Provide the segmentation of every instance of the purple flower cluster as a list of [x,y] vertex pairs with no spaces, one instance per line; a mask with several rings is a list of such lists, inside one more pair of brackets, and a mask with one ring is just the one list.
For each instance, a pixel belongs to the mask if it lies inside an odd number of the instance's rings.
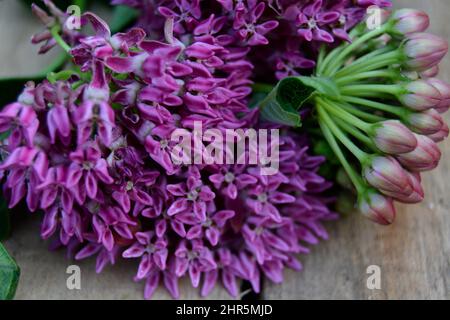
[[192,1],[186,0],[171,1],[157,0],[112,0],[112,4],[120,4],[138,8],[142,13],[138,24],[150,34],[159,37],[166,17],[174,18],[176,26],[175,31],[179,34],[186,34],[203,17],[209,16],[220,17],[221,24],[227,24],[229,29],[227,36],[231,36],[236,39],[244,46],[266,45],[270,43],[270,46],[262,47],[250,54],[252,62],[257,65],[258,69],[265,70],[260,75],[271,80],[266,70],[273,70],[275,78],[281,79],[285,77],[299,74],[313,68],[316,63],[317,53],[320,45],[325,44],[329,46],[344,41],[350,41],[349,30],[364,19],[368,8],[372,6],[377,6],[382,8],[391,6],[391,1],[387,0],[239,0]]
[[[262,276],[277,283],[281,282],[284,268],[302,269],[296,255],[308,252],[306,244],[315,244],[327,235],[321,223],[336,217],[328,208],[329,200],[323,194],[331,185],[316,173],[324,158],[309,155],[307,139],[286,129],[282,130],[280,150],[280,171],[272,176],[261,175],[256,165],[175,165],[170,157],[173,146],[169,136],[177,127],[193,131],[194,122],[200,121],[204,128],[234,129],[260,126],[257,111],[247,108],[254,72],[253,47],[267,45],[272,37],[283,38],[276,30],[282,24],[289,25],[292,33],[274,53],[282,52],[292,72],[306,65],[299,48],[301,41],[332,42],[335,37],[346,39],[345,32],[361,18],[361,10],[377,1],[221,1],[177,0],[173,1],[115,0],[115,4],[127,4],[142,9],[143,14],[137,26],[127,32],[112,35],[106,23],[92,13],[82,15],[82,24],[91,24],[96,33],[90,37],[61,28],[61,36],[70,45],[73,62],[83,71],[64,80],[29,83],[17,101],[7,106],[0,112],[1,154],[0,174],[3,179],[3,190],[11,208],[24,199],[31,211],[44,210],[41,234],[44,239],[53,238],[57,246],[66,246],[77,260],[97,255],[97,272],[120,257],[140,260],[136,280],[146,280],[145,297],[149,298],[161,281],[174,297],[178,296],[178,279],[188,274],[194,287],[201,286],[201,295],[207,295],[219,280],[233,296],[239,295],[238,280],[248,280],[258,293]],[[34,41],[44,41],[45,51],[55,44],[45,31]],[[47,22],[64,23],[65,16],[57,10],[58,18]],[[295,51],[285,51],[285,45],[299,41]],[[42,19],[48,20],[43,11],[35,7]],[[285,67],[277,64],[280,72]],[[54,11],[50,1],[45,2]]]

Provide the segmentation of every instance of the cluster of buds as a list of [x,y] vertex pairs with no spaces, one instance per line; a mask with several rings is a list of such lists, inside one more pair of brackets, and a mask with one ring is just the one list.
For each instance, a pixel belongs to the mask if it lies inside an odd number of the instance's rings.
[[[370,219],[384,225],[393,223],[395,217],[394,200],[404,203],[417,203],[423,201],[424,193],[421,184],[421,173],[436,168],[440,161],[441,153],[437,144],[445,139],[449,134],[449,129],[442,116],[450,107],[450,84],[435,78],[439,70],[438,65],[449,49],[446,40],[425,32],[429,25],[429,18],[425,12],[411,9],[402,9],[387,15],[386,21],[380,28],[370,31],[363,24],[353,31],[353,43],[347,46],[341,46],[329,53],[318,67],[316,75],[333,79],[339,94],[338,96],[321,95],[315,99],[319,117],[319,121],[325,136],[339,158],[353,183],[358,194],[358,205],[361,212]],[[361,175],[358,171],[340,147],[340,143],[355,156],[361,169]]]

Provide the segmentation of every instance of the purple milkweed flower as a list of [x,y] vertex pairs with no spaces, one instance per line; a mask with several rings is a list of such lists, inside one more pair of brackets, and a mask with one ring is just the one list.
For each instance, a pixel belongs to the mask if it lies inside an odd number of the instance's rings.
[[133,239],[132,227],[136,226],[137,223],[129,217],[119,208],[110,206],[111,207],[102,207],[97,210],[92,219],[92,224],[97,235],[97,242],[102,243],[105,248],[109,251],[113,250],[115,244],[117,244],[117,236],[123,237],[125,239]]
[[177,13],[170,8],[162,6],[159,7],[158,10],[161,15],[166,18],[173,18],[175,23],[174,32],[181,33],[185,32],[185,28],[181,25],[183,23],[189,26],[193,24],[197,20],[201,17],[200,0],[174,0],[175,8],[181,12]]
[[235,6],[235,17],[233,23],[233,28],[237,31],[237,35],[246,43],[251,46],[262,45],[266,45],[270,42],[264,35],[268,33],[277,27],[279,23],[275,19],[258,24],[258,21],[264,13],[266,6],[264,2],[260,2],[251,7],[245,7],[242,1]]
[[[204,185],[201,179],[198,169],[192,169],[186,183],[172,184],[174,185],[167,185],[167,191],[174,196],[178,198],[172,203],[167,212],[169,216],[171,216],[182,213],[193,212],[195,216],[199,221],[204,222],[206,221],[207,204],[215,198],[215,193],[211,190],[209,186]],[[190,168],[196,168],[195,166]]]
[[[266,2],[254,0],[236,2],[225,0],[213,5],[205,1],[177,1],[115,0],[115,4],[126,4],[140,9],[139,23],[127,32],[113,35],[105,22],[90,12],[82,16],[82,25],[91,24],[94,30],[92,35],[61,29],[60,34],[70,47],[73,62],[85,73],[65,80],[28,85],[17,101],[0,111],[0,129],[2,133],[0,166],[4,195],[12,207],[25,197],[29,210],[44,210],[41,235],[64,247],[78,260],[93,256],[97,258],[97,273],[120,258],[140,258],[136,280],[145,280],[144,298],[150,298],[157,286],[162,282],[173,297],[179,297],[178,280],[188,274],[193,284],[206,296],[219,281],[234,297],[239,294],[238,281],[247,280],[258,293],[262,276],[279,283],[285,268],[300,270],[301,265],[294,255],[308,252],[307,244],[315,244],[328,236],[321,222],[337,218],[328,207],[332,201],[323,194],[332,185],[316,173],[324,159],[309,155],[307,140],[284,127],[282,131],[279,174],[272,177],[261,176],[258,166],[175,165],[170,156],[175,144],[170,138],[174,130],[183,129],[192,134],[195,122],[200,121],[204,128],[232,129],[265,127],[259,120],[258,110],[247,108],[255,72],[261,70],[254,51],[274,50],[268,56],[280,73],[300,73],[301,69],[314,66],[315,53],[304,49],[303,40],[294,21],[282,18],[290,2]],[[360,15],[367,5],[346,1],[338,2],[324,1],[315,19],[336,11],[339,17],[319,27],[337,39],[361,19]],[[54,43],[46,31],[34,38],[34,42],[44,42],[43,52],[52,47]],[[62,25],[66,18],[55,11],[52,18],[34,10],[45,19]],[[317,41],[313,39],[307,46],[316,47]],[[49,11],[55,9],[48,0]]]
[[35,135],[39,124],[36,113],[32,106],[23,104],[24,103],[16,102],[6,106],[0,113],[0,132],[11,131],[9,141],[12,148],[20,145],[23,140],[28,146],[32,146]]
[[102,158],[99,149],[93,145],[89,145],[75,151],[70,154],[70,158],[73,162],[70,166],[67,181],[67,185],[70,187],[76,186],[80,183],[82,183],[88,197],[92,199],[96,198],[98,190],[98,180],[108,185],[114,182],[108,171],[108,166],[106,160]]
[[271,218],[274,222],[281,222],[281,216],[279,211],[276,207],[277,204],[282,204],[291,203],[295,202],[295,197],[289,194],[277,191],[281,183],[286,182],[283,177],[277,176],[271,176],[267,184],[262,183],[258,185],[251,188],[248,192],[249,197],[246,200],[246,204],[258,215]]
[[294,4],[289,7],[284,14],[284,17],[289,20],[293,20],[298,29],[297,31],[298,35],[308,41],[316,40],[329,43],[334,42],[333,36],[327,31],[321,28],[321,26],[331,24],[337,22],[341,16],[339,12],[333,11],[323,12],[322,10],[323,0],[314,0],[313,2],[303,7],[299,7],[299,4]]
[[200,280],[201,273],[210,271],[216,269],[217,265],[211,252],[208,248],[204,246],[200,240],[193,240],[189,243],[183,240],[178,246],[175,252],[175,266],[176,264],[175,274],[179,277],[183,276],[188,271],[193,287],[198,287]]
[[238,191],[250,185],[256,184],[258,182],[257,178],[245,172],[245,166],[241,166],[237,165],[232,168],[222,167],[217,174],[215,173],[209,176],[209,180],[213,183],[215,188],[218,190],[222,190],[222,193],[231,199],[236,199],[238,195]]
[[93,75],[92,80],[89,86],[87,86],[84,92],[84,102],[74,112],[73,122],[79,127],[77,141],[79,145],[89,140],[90,136],[94,130],[96,130],[100,140],[104,145],[109,146],[112,141],[112,131],[115,125],[115,119],[114,112],[109,103],[109,88],[106,79],[104,67],[100,62],[96,62],[93,68]]
[[15,148],[11,153],[0,165],[0,170],[9,170],[6,181],[6,185],[9,189],[8,193],[10,198],[9,207],[13,207],[18,204],[21,199],[26,195],[26,200],[30,210],[33,211],[37,210],[39,199],[39,194],[38,185],[46,178],[49,164],[46,155],[35,148],[23,147]]
[[156,181],[160,173],[156,171],[149,171],[133,177],[133,180],[124,181],[121,187],[117,190],[112,193],[112,196],[121,207],[124,212],[129,212],[131,208],[132,201],[144,206],[154,206],[153,198],[149,195],[148,191],[148,187],[152,186]]
[[216,253],[217,257],[218,268],[204,273],[204,282],[201,291],[201,296],[207,296],[214,287],[219,279],[219,277],[224,286],[231,296],[236,297],[238,296],[239,291],[237,284],[238,277],[245,277],[240,270],[243,269],[238,257],[232,253],[229,249],[223,248],[219,248]]
[[186,235],[186,239],[191,240],[201,238],[204,236],[209,242],[213,246],[217,246],[220,236],[220,229],[223,228],[228,220],[234,217],[235,212],[231,210],[223,210],[215,213],[212,217],[207,219],[202,225],[196,225],[190,228]]
[[142,279],[148,276],[155,268],[159,270],[165,270],[168,256],[167,239],[159,238],[152,232],[137,232],[135,235],[137,242],[123,252],[122,256],[125,258],[141,258],[141,260],[136,278],[138,279]]

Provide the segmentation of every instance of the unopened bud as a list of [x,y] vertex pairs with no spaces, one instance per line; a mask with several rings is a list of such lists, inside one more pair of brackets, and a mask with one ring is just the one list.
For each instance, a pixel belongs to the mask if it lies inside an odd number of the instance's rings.
[[405,63],[405,66],[410,69],[418,71],[424,71],[437,65],[448,52],[448,42],[443,38],[427,33],[416,33],[411,35],[410,35],[404,47],[404,51],[408,59]]
[[390,120],[378,123],[373,126],[373,130],[371,135],[374,142],[378,149],[385,153],[390,154],[399,154],[411,152],[415,149],[417,145],[417,141],[413,133],[404,125],[400,121],[394,120]]
[[410,184],[412,191],[407,195],[401,193],[397,193],[385,194],[391,197],[400,202],[410,204],[414,204],[422,202],[424,198],[424,191],[421,184],[421,178],[419,173],[411,173],[407,171],[405,171],[408,176]]
[[393,194],[391,193],[398,194],[408,195],[412,193],[412,189],[409,178],[405,171],[395,158],[391,157],[376,156],[371,158],[370,163],[363,168],[363,175],[367,182],[373,187],[377,189],[382,193]]
[[423,78],[430,78],[434,77],[438,75],[440,70],[438,65],[437,67],[437,65],[433,67],[420,73],[420,77]]
[[441,101],[442,97],[439,91],[430,83],[424,80],[416,80],[405,85],[404,87],[407,93],[399,96],[400,102],[405,106],[413,110],[419,111],[423,111],[437,106]]
[[35,4],[33,3],[31,7],[32,11],[32,12],[42,23],[48,27],[50,27],[54,25],[55,23],[55,18],[48,15],[45,11]]
[[425,136],[421,135],[415,135],[418,142],[417,148],[413,151],[409,153],[402,154],[397,157],[400,163],[412,171],[415,172],[427,171],[432,170],[438,166],[441,156],[441,152],[439,148],[435,142],[429,138]]
[[444,122],[442,127],[440,131],[438,132],[427,136],[435,142],[438,143],[444,141],[449,135],[449,126]]
[[395,34],[404,35],[408,35],[413,33],[422,32],[426,31],[430,24],[429,17],[425,12],[419,10],[413,9],[408,9],[406,8],[398,10],[393,13],[392,18],[395,22],[392,30]]
[[435,107],[436,110],[441,113],[445,113],[449,109],[450,105],[450,85],[446,82],[436,78],[431,78],[426,81],[430,84],[440,92],[441,96],[441,100],[439,104]]
[[365,194],[361,195],[358,201],[358,207],[360,211],[364,216],[373,221],[382,225],[388,225],[393,223],[395,219],[396,214],[395,209],[393,203],[393,199],[382,195],[373,190],[368,190]]
[[414,132],[425,135],[430,135],[439,132],[444,125],[444,121],[441,115],[434,109],[430,109],[424,112],[416,113],[412,113],[405,117],[405,120],[408,125]]

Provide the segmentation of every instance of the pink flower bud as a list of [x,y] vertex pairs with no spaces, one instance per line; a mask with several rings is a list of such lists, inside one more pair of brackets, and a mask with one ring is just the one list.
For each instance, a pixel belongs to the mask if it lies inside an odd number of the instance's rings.
[[363,175],[367,182],[373,187],[377,189],[382,193],[408,195],[412,193],[412,189],[409,178],[405,171],[395,158],[391,157],[376,156],[371,159],[370,164],[363,168]]
[[435,142],[438,143],[444,141],[449,135],[449,127],[444,121],[443,126],[439,132],[430,135],[426,135]]
[[409,83],[405,85],[405,90],[409,93],[406,93],[400,96],[399,97],[400,102],[411,109],[418,111],[423,111],[435,107],[441,103],[442,97],[440,93],[432,84],[427,81],[423,80],[418,80]]
[[417,71],[424,71],[437,65],[447,53],[448,49],[448,42],[444,39],[434,35],[425,33],[417,33],[410,35],[404,47],[404,51],[408,59],[405,64],[406,67]]
[[420,73],[420,77],[423,78],[430,78],[434,77],[438,75],[440,70],[438,65],[435,66]]
[[424,32],[428,28],[430,23],[428,15],[424,12],[419,10],[404,8],[406,9],[401,9],[394,12],[392,17],[395,22],[393,29],[394,32],[401,35],[408,35],[414,33],[420,32]]
[[367,193],[361,196],[358,202],[358,207],[360,211],[364,216],[373,221],[382,225],[388,225],[393,223],[395,219],[396,212],[394,207],[392,198],[386,197],[380,194],[373,190],[369,190]]
[[31,6],[32,12],[42,23],[48,27],[50,27],[54,25],[56,21],[55,22],[55,18],[50,16],[43,10],[38,6],[35,4],[33,2]]
[[441,152],[439,148],[435,142],[429,138],[425,136],[421,135],[415,135],[418,142],[417,148],[413,151],[409,153],[402,154],[397,157],[400,163],[409,169],[414,172],[428,171],[433,169],[437,167],[439,163],[441,156]]
[[431,78],[426,80],[429,83],[439,91],[441,95],[441,100],[439,104],[435,107],[436,110],[441,113],[445,113],[449,109],[450,105],[450,85],[446,82],[436,78]]
[[440,131],[444,125],[444,121],[441,115],[434,109],[430,109],[424,112],[416,113],[412,113],[405,118],[405,120],[410,128],[415,132],[420,134],[427,135],[434,134]]
[[411,173],[407,171],[405,171],[408,176],[410,185],[412,189],[412,192],[408,195],[403,194],[399,193],[385,193],[386,195],[391,197],[400,202],[410,204],[414,204],[422,202],[424,198],[424,192],[421,183],[421,178],[419,173]]
[[404,125],[400,121],[394,120],[389,120],[379,123],[375,124],[373,128],[372,138],[374,142],[378,149],[385,153],[390,154],[399,154],[411,152],[415,149],[417,145],[417,141],[413,133]]

